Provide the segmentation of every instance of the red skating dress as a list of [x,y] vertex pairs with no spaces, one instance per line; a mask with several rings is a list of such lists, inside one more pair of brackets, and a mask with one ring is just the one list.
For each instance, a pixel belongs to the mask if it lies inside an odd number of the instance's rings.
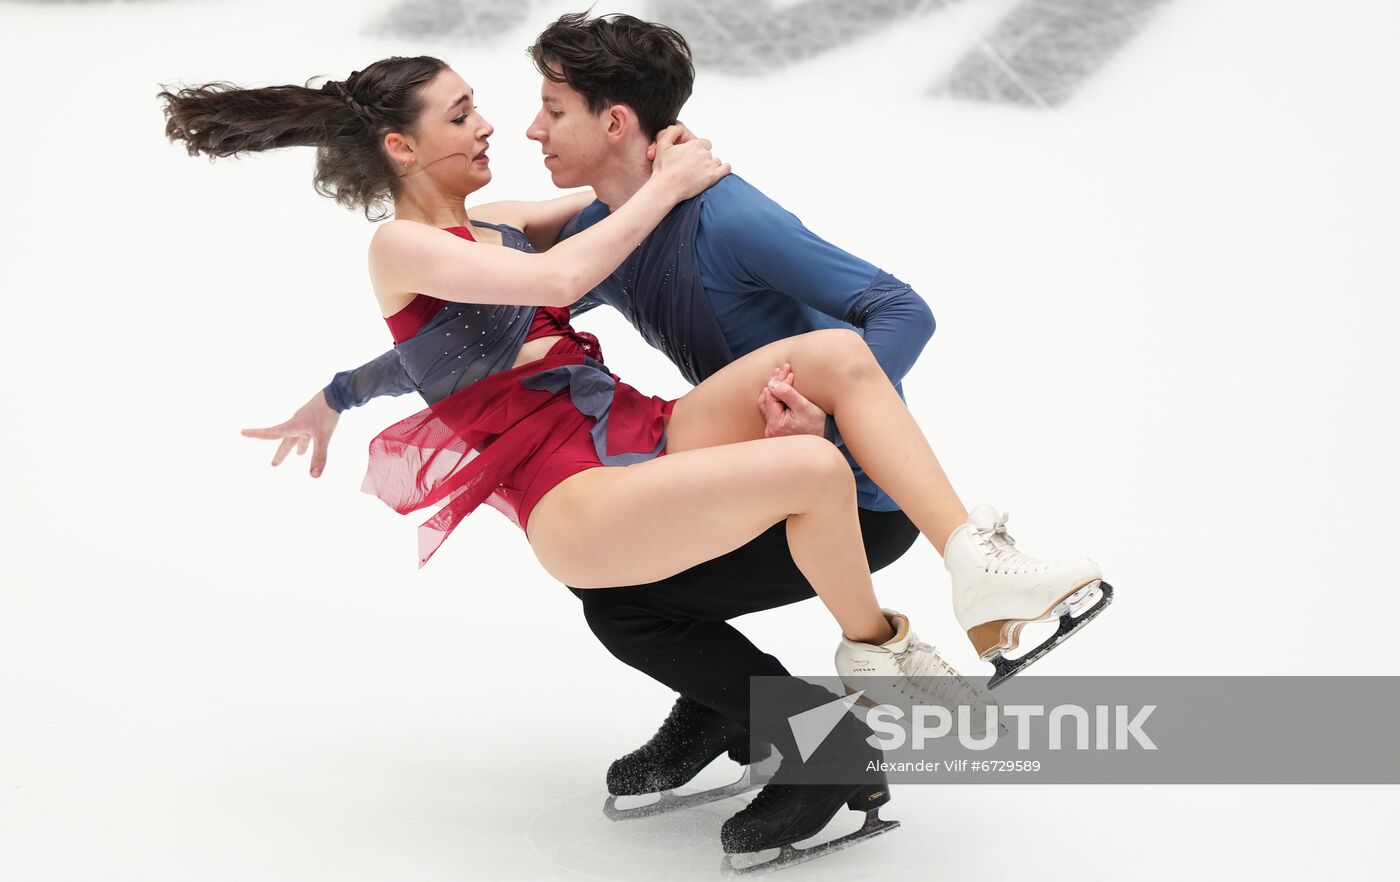
[[[568,308],[538,307],[524,341],[550,336],[561,337],[543,358],[481,378],[385,429],[370,442],[368,468],[362,489],[379,497],[402,515],[442,502],[436,514],[419,527],[419,566],[423,566],[460,521],[485,501],[527,531],[531,510],[548,491],[568,477],[586,469],[644,461],[665,453],[665,422],[676,402],[640,393],[606,370],[596,337],[571,328]],[[386,321],[397,345],[415,336],[447,302],[421,294]],[[473,238],[465,227],[448,228],[467,240]]]

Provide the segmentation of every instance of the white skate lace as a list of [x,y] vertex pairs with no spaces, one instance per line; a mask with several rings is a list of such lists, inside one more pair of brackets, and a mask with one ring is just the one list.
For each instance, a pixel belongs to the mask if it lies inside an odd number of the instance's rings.
[[1007,531],[1005,525],[1009,517],[1009,510],[1000,515],[993,526],[989,528],[981,528],[973,527],[973,532],[979,537],[981,546],[988,555],[987,570],[996,573],[1013,573],[1035,572],[1046,568],[1046,563],[1023,553],[1015,548],[1015,540]]
[[967,681],[939,655],[933,645],[912,639],[903,651],[894,653],[895,662],[901,673],[910,679],[910,685],[917,692],[932,699],[931,703],[954,707],[965,704],[974,708],[983,702],[982,691]]

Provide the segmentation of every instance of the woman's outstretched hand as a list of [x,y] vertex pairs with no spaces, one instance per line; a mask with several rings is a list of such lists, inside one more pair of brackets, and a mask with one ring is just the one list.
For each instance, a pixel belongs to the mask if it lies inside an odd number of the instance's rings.
[[759,395],[758,406],[765,420],[765,437],[774,437],[804,434],[825,435],[827,413],[800,394],[792,385],[795,376],[788,363],[775,369],[773,376]]
[[711,142],[701,138],[694,138],[684,126],[678,124],[665,128],[657,135],[651,176],[653,180],[667,187],[677,202],[693,197],[718,181],[731,171],[731,167],[713,156]]
[[318,391],[309,401],[295,412],[287,421],[271,427],[240,430],[244,436],[269,440],[280,440],[280,444],[272,460],[272,466],[278,466],[294,446],[299,455],[304,455],[309,444],[314,446],[309,472],[313,478],[320,477],[326,464],[328,444],[338,422],[340,414],[331,408],[326,401],[323,392]]

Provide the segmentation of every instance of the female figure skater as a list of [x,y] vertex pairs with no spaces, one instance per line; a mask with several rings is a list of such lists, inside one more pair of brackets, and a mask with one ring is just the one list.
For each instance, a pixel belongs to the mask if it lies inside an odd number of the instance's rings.
[[[489,182],[488,139],[494,130],[476,108],[471,87],[440,60],[388,58],[318,90],[289,86],[244,91],[223,83],[165,93],[168,137],[212,157],[300,144],[318,148],[316,188],[344,205],[370,210],[388,201],[396,218],[378,228],[369,248],[372,285],[405,367],[431,407],[386,429],[372,443],[366,488],[403,513],[443,503],[420,533],[422,564],[457,523],[483,501],[515,518],[547,572],[567,585],[596,589],[653,582],[730,551],[784,519],[793,559],[836,619],[844,637],[836,659],[842,676],[945,674],[952,671],[914,636],[905,617],[879,608],[863,552],[852,472],[834,444],[814,436],[764,437],[763,390],[780,381],[800,383],[803,396],[834,417],[850,452],[948,560],[957,609],[975,608],[987,625],[973,643],[1009,645],[1028,617],[994,614],[1031,591],[1045,600],[1043,619],[1084,606],[1101,579],[1093,561],[1041,562],[1017,553],[999,525],[971,523],[918,426],[861,338],[849,330],[823,330],[772,343],[736,360],[674,402],[642,395],[605,369],[596,339],[569,327],[567,308],[605,278],[673,207],[729,173],[701,139],[677,143],[677,126],[659,133],[651,179],[628,201],[595,226],[536,254],[591,197],[483,206],[468,218],[463,199]],[[977,562],[955,566],[955,553]]]

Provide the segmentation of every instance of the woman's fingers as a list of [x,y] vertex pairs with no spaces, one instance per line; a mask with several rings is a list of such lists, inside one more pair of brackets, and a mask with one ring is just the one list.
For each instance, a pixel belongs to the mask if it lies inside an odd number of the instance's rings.
[[272,463],[274,467],[280,465],[295,444],[296,442],[296,436],[290,436],[282,440],[273,458]]
[[268,440],[277,440],[283,438],[288,434],[286,428],[287,424],[283,423],[273,427],[263,428],[252,428],[240,430],[241,434],[247,437],[251,437]]
[[297,455],[304,455],[307,451],[312,440],[309,435],[301,433],[275,436],[282,438],[271,464],[277,467],[295,447]]
[[656,141],[659,149],[665,149],[675,144],[681,132],[682,127],[673,125],[663,129],[657,134]]

